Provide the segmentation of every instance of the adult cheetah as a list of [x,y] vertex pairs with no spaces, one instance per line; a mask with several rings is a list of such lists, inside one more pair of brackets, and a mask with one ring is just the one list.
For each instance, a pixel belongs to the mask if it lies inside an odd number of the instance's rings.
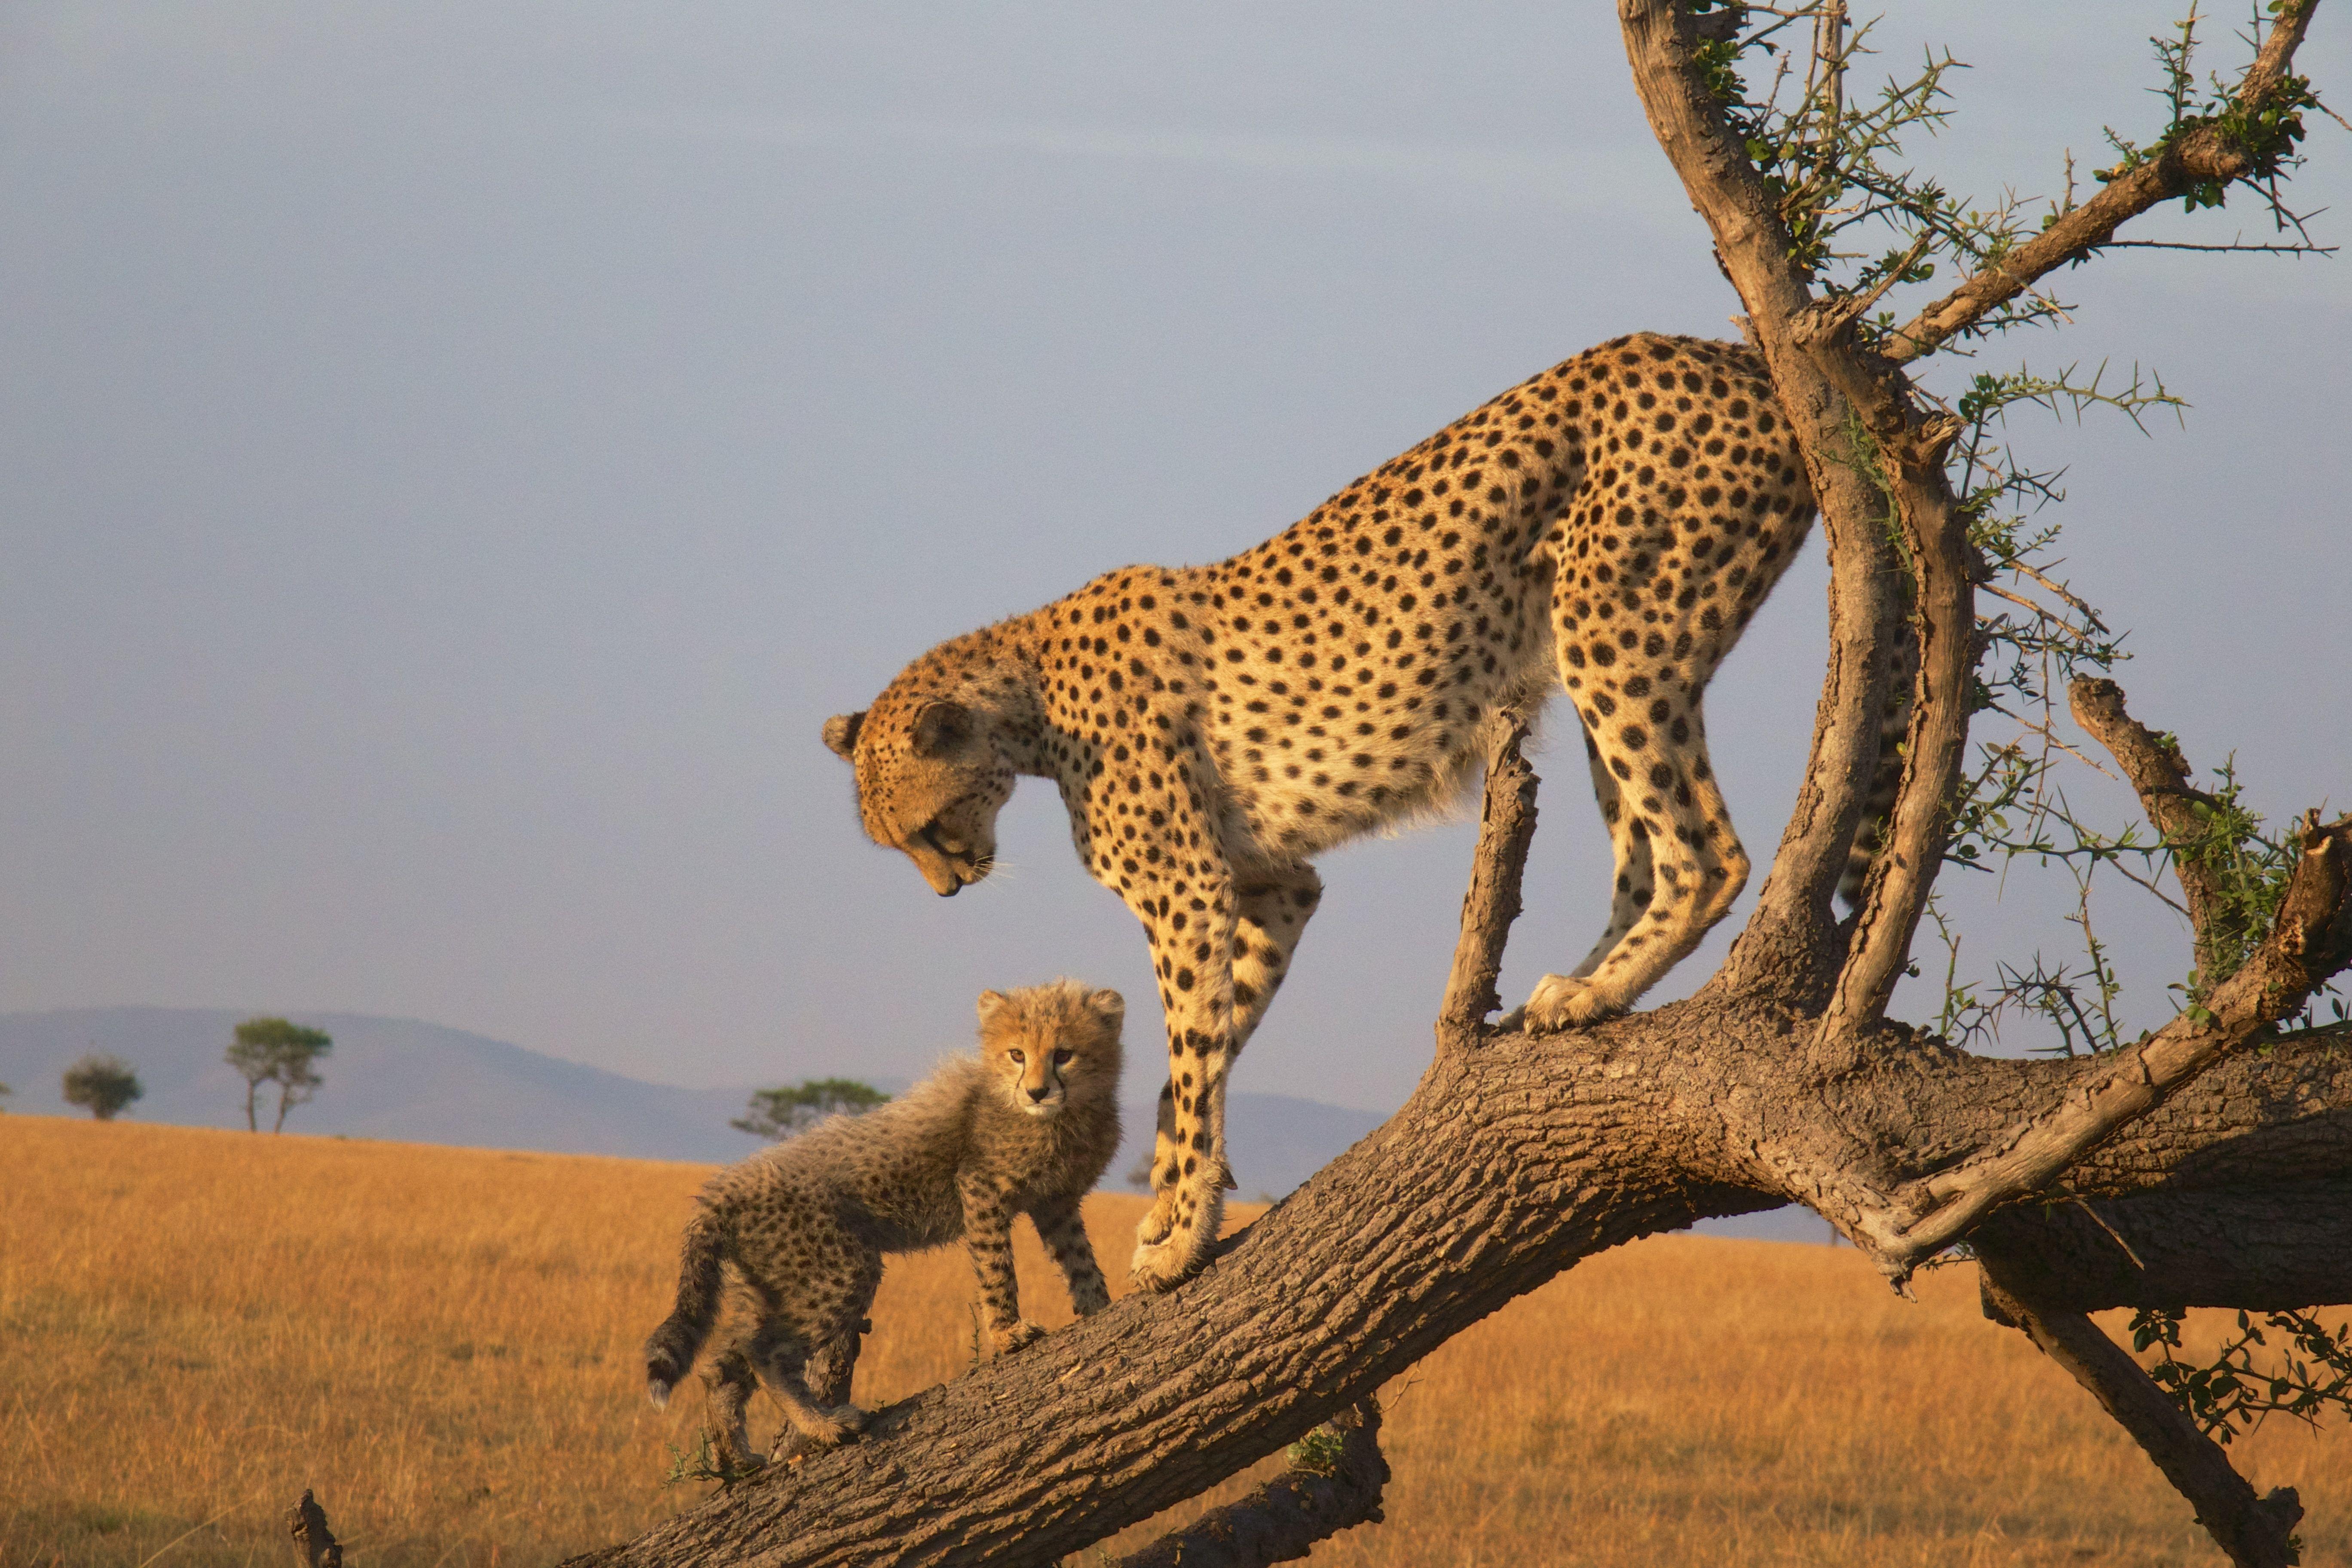
[[904,851],[941,897],[986,877],[992,862],[995,816],[1022,773],[1059,785],[1081,859],[1143,921],[1152,947],[1171,1056],[1151,1176],[1156,1193],[1130,1270],[1141,1287],[1164,1289],[1199,1267],[1222,1217],[1223,1100],[1230,1065],[1262,1017],[1321,893],[1312,856],[1448,801],[1474,778],[1493,725],[1566,688],[1579,713],[1616,866],[1610,920],[1596,947],[1570,975],[1546,974],[1520,1012],[1530,1028],[1553,1029],[1620,1013],[1695,945],[1739,893],[1749,868],[1713,778],[1700,714],[1705,685],[1811,527],[1814,502],[1759,359],[1736,345],[1642,333],[1584,352],[1506,393],[1346,489],[1269,542],[1214,565],[1117,569],[1049,606],[944,643],[911,663],[865,711],[827,721],[826,744],[855,765],[862,825],[876,843]]

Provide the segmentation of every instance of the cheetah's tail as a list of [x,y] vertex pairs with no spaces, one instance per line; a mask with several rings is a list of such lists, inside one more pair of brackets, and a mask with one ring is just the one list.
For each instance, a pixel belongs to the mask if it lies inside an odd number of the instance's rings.
[[707,1211],[698,1213],[688,1226],[682,1245],[677,1304],[671,1315],[650,1335],[645,1348],[649,1398],[656,1408],[665,1407],[670,1392],[690,1369],[709,1333],[717,1315],[721,1287],[724,1237],[717,1220]]

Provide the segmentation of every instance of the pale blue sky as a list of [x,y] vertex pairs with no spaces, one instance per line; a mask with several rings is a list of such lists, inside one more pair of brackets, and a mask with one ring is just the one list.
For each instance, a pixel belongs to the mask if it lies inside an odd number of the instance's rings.
[[[845,771],[815,736],[933,641],[1045,601],[1123,562],[1210,560],[1267,536],[1366,468],[1542,365],[1637,327],[1723,335],[1737,304],[1638,116],[1606,5],[1235,5],[33,4],[0,16],[0,1009],[141,1003],[413,1015],[642,1077],[699,1085],[857,1067],[903,1079],[966,1034],[975,993],[1069,971],[1129,992],[1139,1039],[1157,1027],[1140,933],[1075,863],[1051,790],[1030,784],[1007,811],[1004,870],[950,904],[856,833]],[[2021,427],[2032,454],[2069,466],[2068,569],[2141,655],[2119,673],[2139,710],[2209,763],[2234,747],[2260,805],[2280,813],[2347,790],[2347,388],[2352,290],[2345,263],[2129,252],[2060,279],[2077,323],[1993,351],[1993,363],[2152,365],[2196,405],[2182,425]],[[1457,825],[1332,856],[1328,896],[1240,1086],[1384,1109],[1419,1076],[1453,935],[1469,829]],[[2169,14],[2137,1],[2061,8],[2005,2],[1895,7],[1880,35],[1892,69],[1936,41],[1970,61],[1952,129],[1916,153],[1958,191],[2055,193],[2063,150],[2096,166],[2103,121],[2147,139],[2158,122],[2145,39]],[[1775,843],[1818,689],[1822,573],[1812,545],[1710,694],[1715,754],[1751,849]],[[1606,853],[1572,745],[1558,752],[1507,992],[1583,953],[1601,920]],[[2352,187],[2352,135],[2317,121],[2297,195],[2333,241]],[[1968,951],[2021,956],[2057,906],[2015,878]],[[2331,2],[2303,55],[2325,90],[2352,100],[2352,29]],[[2154,985],[2188,967],[2177,929],[2117,910]],[[2150,230],[2220,239],[2262,224],[2243,202]]]

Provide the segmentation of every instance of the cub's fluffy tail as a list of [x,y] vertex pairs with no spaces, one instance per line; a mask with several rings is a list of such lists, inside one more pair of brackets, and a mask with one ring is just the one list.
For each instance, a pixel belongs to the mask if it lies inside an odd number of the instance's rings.
[[707,1210],[698,1213],[684,1231],[676,1310],[650,1336],[645,1347],[650,1399],[656,1408],[664,1407],[672,1390],[688,1373],[710,1331],[717,1315],[721,1290],[724,1237],[716,1218]]

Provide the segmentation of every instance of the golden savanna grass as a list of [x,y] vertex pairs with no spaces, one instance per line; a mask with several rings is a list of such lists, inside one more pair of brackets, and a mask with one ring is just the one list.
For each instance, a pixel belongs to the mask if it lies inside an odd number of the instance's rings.
[[[638,1344],[667,1310],[677,1237],[703,1167],[12,1117],[0,1125],[0,1563],[181,1567],[284,1562],[282,1511],[304,1486],[316,1489],[358,1568],[523,1568],[636,1532],[704,1494],[662,1484],[673,1447],[694,1443],[698,1384],[660,1414],[644,1400]],[[1928,1276],[1916,1306],[1893,1300],[1850,1250],[1664,1237],[1593,1259],[1450,1343],[1388,1389],[1389,1521],[1318,1547],[1315,1561],[1338,1564],[2209,1564],[2221,1562],[2148,1464],[2017,1335],[1982,1321],[1968,1269]],[[869,1407],[961,1373],[971,1363],[971,1286],[958,1251],[892,1262],[856,1389]],[[2260,1486],[2296,1484],[2307,1502],[2306,1563],[2352,1562],[2352,1443],[2277,1422],[2232,1451]],[[1101,1194],[1087,1214],[1116,1289],[1139,1200]],[[1068,1318],[1058,1283],[1031,1244],[1021,1256],[1024,1307],[1050,1327]]]

